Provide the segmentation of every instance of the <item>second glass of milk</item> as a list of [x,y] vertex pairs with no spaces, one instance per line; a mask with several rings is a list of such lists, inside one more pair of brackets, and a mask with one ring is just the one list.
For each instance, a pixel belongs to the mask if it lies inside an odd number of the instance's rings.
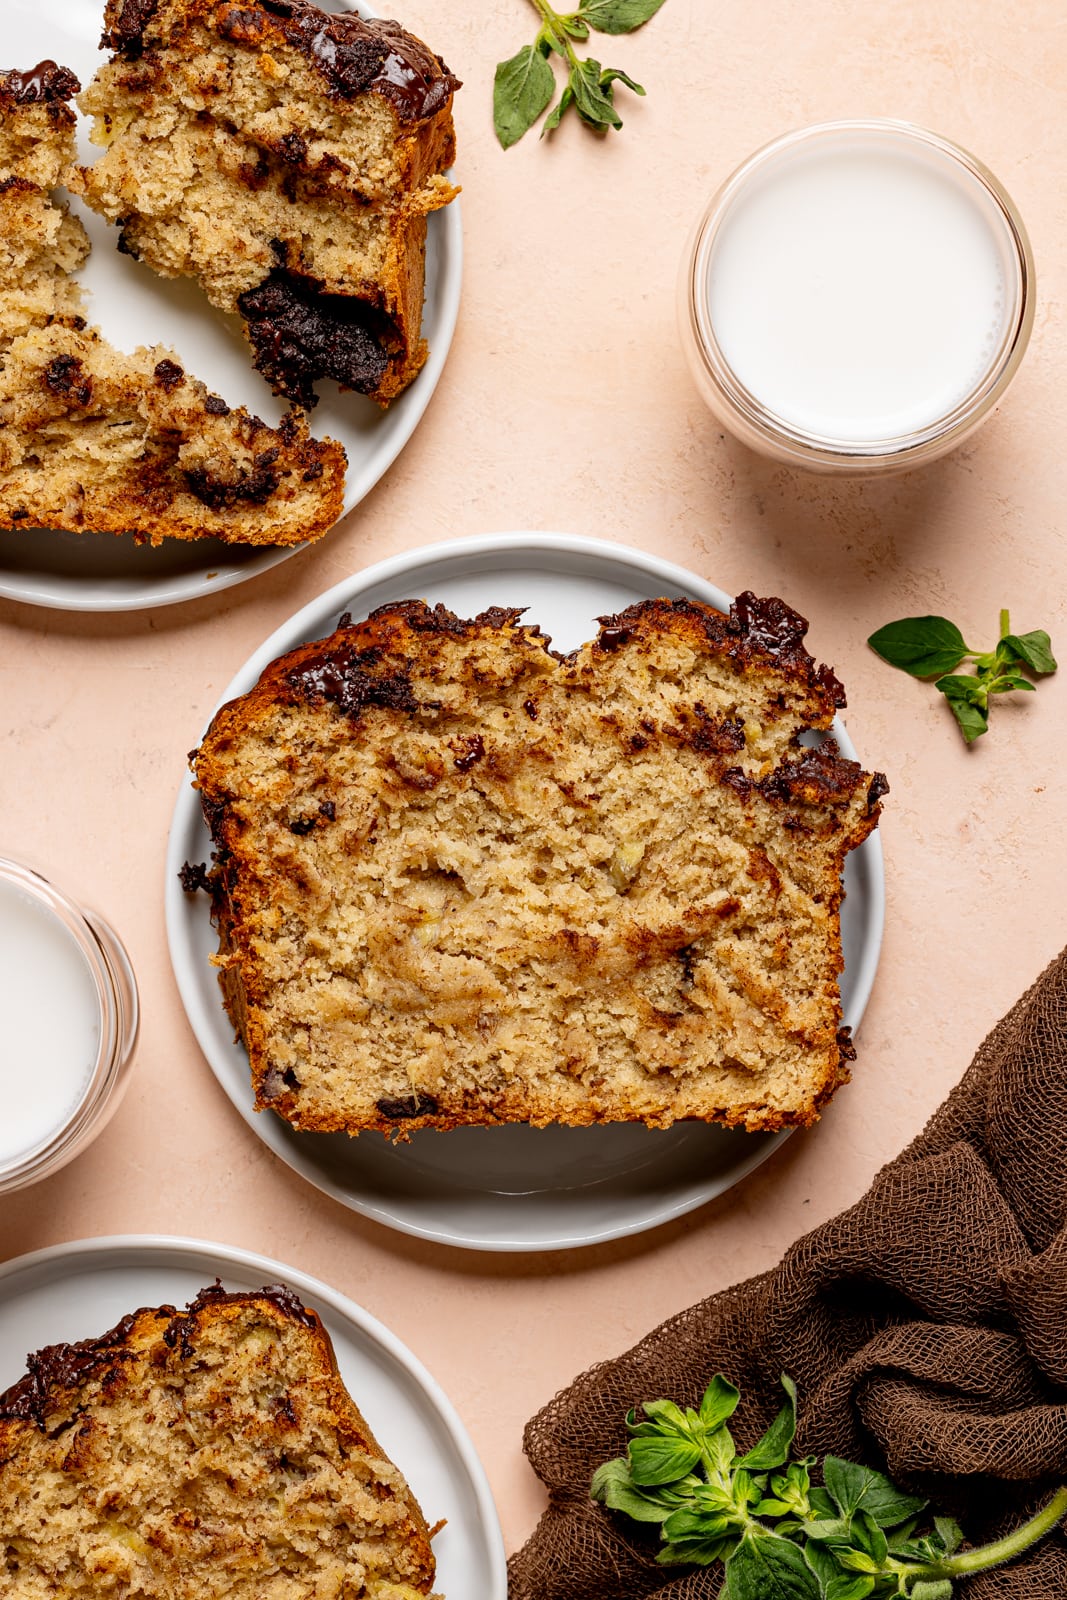
[[11,860],[0,859],[0,1195],[48,1176],[76,1156],[101,1129],[121,1099],[137,1035],[138,1005],[135,981],[126,953],[114,932],[91,912],[84,911],[37,872]]
[[747,444],[781,460],[826,471],[871,472],[914,465],[940,456],[978,426],[1010,382],[1025,349],[1033,320],[1033,258],[1025,230],[1011,200],[992,174],[958,146],[909,124],[874,120],[820,124],[783,137],[754,154],[721,188],[702,219],[684,269],[681,303],[683,334],[694,374],[712,410]]

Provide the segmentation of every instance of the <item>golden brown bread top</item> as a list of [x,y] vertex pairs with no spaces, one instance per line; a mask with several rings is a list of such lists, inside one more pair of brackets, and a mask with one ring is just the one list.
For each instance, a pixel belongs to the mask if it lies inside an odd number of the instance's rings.
[[123,57],[137,59],[146,51],[168,45],[179,30],[197,21],[212,28],[222,39],[259,50],[288,46],[298,49],[319,74],[329,93],[342,101],[373,91],[389,101],[404,122],[428,120],[446,108],[460,83],[432,50],[393,20],[363,18],[354,12],[325,12],[307,0],[145,0],[107,0],[103,45]]
[[340,1593],[364,1600],[417,1600],[432,1588],[434,1565],[426,1523],[402,1476],[385,1456],[339,1378],[331,1342],[317,1315],[283,1285],[229,1293],[216,1281],[180,1312],[172,1305],[137,1310],[100,1338],[49,1347],[29,1358],[29,1373],[0,1398],[0,1588],[25,1600],[88,1600],[102,1592],[147,1594],[158,1600],[252,1600]]
[[804,620],[782,603],[741,595],[728,615],[688,600],[648,600],[602,621],[597,639],[564,658],[514,608],[495,608],[467,621],[417,600],[390,605],[272,663],[251,692],[219,710],[193,762],[217,856],[213,881],[224,998],[250,1053],[257,1103],[308,1129],[450,1127],[468,1123],[639,1120],[662,1126],[687,1115],[763,1128],[810,1121],[844,1074],[839,993],[841,872],[845,857],[876,825],[885,780],[842,757],[831,739],[807,749],[799,733],[829,727],[843,696],[838,680],[803,648]]

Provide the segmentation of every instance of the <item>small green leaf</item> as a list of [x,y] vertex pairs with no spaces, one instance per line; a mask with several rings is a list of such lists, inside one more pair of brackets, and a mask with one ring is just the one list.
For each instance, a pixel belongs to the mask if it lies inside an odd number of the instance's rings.
[[602,1465],[593,1476],[590,1492],[592,1498],[640,1522],[662,1523],[671,1515],[672,1507],[661,1502],[655,1497],[643,1494],[634,1485],[627,1462],[620,1458]]
[[685,1476],[694,1468],[700,1459],[700,1449],[694,1444],[674,1438],[634,1438],[629,1447],[631,1474],[634,1484],[640,1487],[655,1486],[672,1483]]
[[582,0],[580,15],[590,26],[600,32],[617,35],[633,31],[649,20],[660,8],[665,0]]
[[563,90],[560,99],[547,117],[541,131],[542,138],[551,133],[559,126],[562,117],[574,101],[573,92],[568,84]]
[[988,730],[988,712],[981,703],[976,703],[978,695],[983,692],[975,679],[965,675],[944,677],[936,681],[935,687],[946,697],[967,743],[971,744]]
[[879,1565],[864,1551],[853,1549],[844,1548],[835,1550],[835,1554],[839,1565],[849,1571],[864,1574],[876,1574]]
[[689,1430],[685,1413],[671,1400],[656,1400],[642,1403],[642,1409],[646,1417],[661,1427],[664,1433],[679,1433],[685,1437],[689,1438]]
[[866,1600],[875,1587],[876,1579],[870,1576],[841,1573],[830,1580],[826,1587],[825,1600]]
[[506,149],[518,142],[547,107],[555,90],[555,78],[550,64],[535,45],[526,45],[513,57],[497,65],[494,81],[494,126],[500,144]]
[[866,1552],[880,1569],[888,1555],[886,1536],[873,1517],[868,1511],[861,1509],[853,1518],[852,1535],[855,1545]]
[[663,1524],[664,1538],[672,1543],[687,1542],[706,1542],[719,1541],[734,1531],[736,1525],[731,1518],[722,1515],[708,1514],[689,1508],[683,1508],[674,1512]]
[[826,1487],[844,1516],[849,1516],[862,1508],[881,1529],[892,1528],[921,1512],[927,1504],[925,1500],[901,1493],[888,1477],[874,1469],[849,1463],[832,1456],[826,1456],[823,1473]]
[[810,1539],[820,1542],[845,1539],[850,1536],[850,1522],[848,1518],[824,1518],[806,1521],[802,1524],[805,1535]]
[[679,1565],[690,1565],[709,1566],[717,1561],[722,1560],[729,1554],[732,1546],[732,1541],[706,1542],[669,1543],[659,1551],[656,1557],[657,1563],[664,1566]]
[[600,87],[606,90],[614,81],[620,81],[633,92],[640,96],[646,96],[646,90],[621,69],[609,68],[602,71],[600,78]]
[[951,1557],[963,1542],[963,1531],[954,1519],[940,1516],[934,1516],[934,1526],[945,1555]]
[[987,688],[989,694],[995,694],[1011,692],[1020,690],[1030,692],[1036,692],[1036,686],[1018,672],[1008,669],[997,676],[988,683]]
[[1039,675],[1049,674],[1057,671],[1057,663],[1051,652],[1051,644],[1049,634],[1043,630],[1036,630],[1023,635],[1006,635],[1001,641],[1014,658],[1023,662],[1034,672]]
[[820,1486],[811,1487],[809,1501],[812,1510],[820,1518],[828,1519],[836,1517],[836,1508],[828,1492]]
[[780,1381],[787,1394],[787,1402],[758,1443],[740,1461],[741,1466],[757,1470],[768,1470],[783,1465],[788,1458],[796,1429],[796,1388],[794,1382],[784,1373]]
[[579,13],[574,13],[560,18],[563,28],[570,37],[580,41],[588,40],[590,33],[589,25]]
[[705,1391],[700,1404],[699,1412],[702,1423],[710,1431],[718,1428],[734,1414],[740,1398],[740,1390],[718,1373],[712,1380]]
[[922,616],[902,619],[884,626],[869,637],[867,642],[884,660],[918,678],[929,678],[952,671],[968,653],[962,634],[955,624],[940,616]]
[[806,1562],[800,1549],[789,1541],[770,1535],[744,1538],[727,1562],[728,1593],[731,1600],[821,1600],[821,1587],[819,1581]]
[[836,1577],[842,1575],[831,1548],[815,1542],[809,1542],[804,1545],[803,1550],[806,1563],[817,1577],[823,1590]]
[[589,126],[622,128],[622,120],[614,106],[611,88],[601,89],[601,64],[590,57],[573,66],[569,78],[569,84],[573,92],[575,105],[581,117]]

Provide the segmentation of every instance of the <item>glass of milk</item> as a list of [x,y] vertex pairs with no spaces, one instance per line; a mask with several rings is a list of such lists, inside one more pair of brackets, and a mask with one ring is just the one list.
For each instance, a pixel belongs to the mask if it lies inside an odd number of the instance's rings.
[[117,1106],[126,1084],[138,1030],[138,993],[128,957],[114,932],[93,913],[82,909],[34,870],[0,857],[0,1195],[48,1176],[77,1155],[102,1128]]
[[832,473],[874,473],[922,464],[946,452],[976,428],[1003,394],[1025,352],[1034,316],[1034,262],[1024,226],[1010,198],[992,174],[963,149],[922,128],[885,119],[824,123],[783,136],[758,151],[727,180],[703,215],[684,265],[680,303],[683,338],[694,375],[710,407],[724,425],[751,447],[782,461]]

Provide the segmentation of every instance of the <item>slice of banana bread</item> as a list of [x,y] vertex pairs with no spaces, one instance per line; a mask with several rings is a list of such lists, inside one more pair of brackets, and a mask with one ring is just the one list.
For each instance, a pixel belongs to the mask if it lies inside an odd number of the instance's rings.
[[78,86],[72,72],[46,61],[31,71],[0,73],[0,525],[134,533],[143,540],[217,538],[234,543],[287,545],[318,537],[342,514],[345,453],[339,444],[311,440],[303,417],[292,413],[275,431],[242,409],[234,410],[184,370],[174,352],[162,346],[125,355],[86,324],[84,296],[73,274],[88,254],[89,241],[79,221],[50,193],[73,169],[75,117],[67,102]]
[[107,0],[105,43],[113,52],[80,101],[95,120],[93,138],[107,153],[82,173],[81,190],[90,206],[121,225],[120,247],[165,276],[192,276],[217,308],[241,315],[257,366],[279,392],[306,408],[315,404],[315,384],[326,377],[385,404],[413,379],[428,353],[421,336],[426,214],[446,204],[456,192],[442,173],[455,156],[451,100],[458,83],[434,53],[394,22],[323,12],[305,0]]
[[359,1131],[523,1121],[539,1124],[639,1120],[658,1127],[689,1117],[761,1129],[809,1123],[843,1077],[851,1048],[841,1030],[839,912],[845,856],[875,827],[885,780],[842,758],[831,739],[814,750],[799,743],[804,729],[827,729],[843,697],[839,682],[804,649],[805,621],[781,602],[742,595],[728,615],[690,601],[653,600],[603,620],[598,639],[563,659],[513,610],[491,610],[468,622],[417,601],[391,606],[275,661],[250,693],[220,709],[192,761],[215,848],[214,888],[223,996],[250,1055],[256,1101],[303,1129]]
[[316,1314],[280,1285],[252,1293],[227,1293],[216,1283],[180,1313],[172,1306],[138,1310],[101,1338],[48,1347],[29,1358],[29,1373],[0,1398],[0,1592],[26,1600],[83,1600],[108,1595],[180,1600],[418,1600],[432,1588],[435,1566],[425,1520],[400,1472],[382,1452],[340,1379],[328,1335]]

